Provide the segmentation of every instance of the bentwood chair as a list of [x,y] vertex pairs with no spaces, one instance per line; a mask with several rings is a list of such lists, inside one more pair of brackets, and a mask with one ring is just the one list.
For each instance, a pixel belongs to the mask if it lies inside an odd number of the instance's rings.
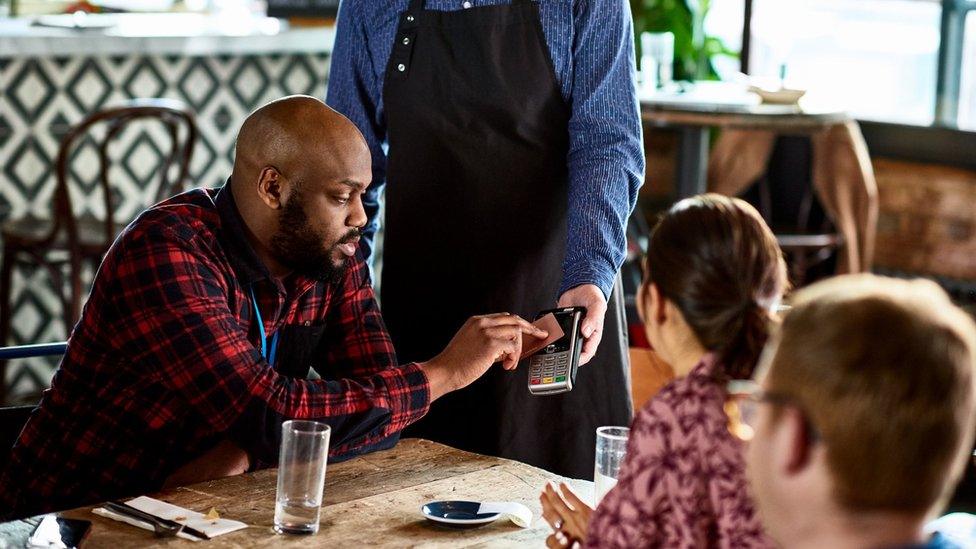
[[833,274],[833,268],[830,264],[844,244],[844,239],[818,201],[811,179],[812,146],[809,139],[802,137],[780,137],[771,158],[769,169],[743,197],[753,204],[773,231],[786,257],[791,281],[795,288],[802,286],[812,274],[816,278]]
[[10,451],[18,438],[24,426],[27,422],[34,406],[11,406],[7,407],[0,407],[0,472],[4,469],[9,458]]
[[[5,467],[11,450],[35,406],[5,406],[0,408],[0,472]],[[56,356],[64,354],[66,347],[66,342],[54,343],[13,347],[0,347],[0,360],[44,356]]]
[[[166,99],[136,99],[91,114],[64,136],[61,142],[56,163],[56,182],[51,219],[26,218],[7,222],[0,230],[0,239],[3,243],[0,271],[0,345],[6,344],[11,333],[11,321],[14,313],[11,293],[12,277],[15,266],[30,266],[42,268],[49,274],[55,293],[61,302],[63,319],[67,333],[79,318],[83,299],[82,272],[86,263],[97,266],[106,251],[128,220],[118,219],[116,208],[119,188],[110,181],[110,169],[114,163],[108,149],[133,122],[160,124],[169,140],[169,147],[156,147],[162,153],[157,169],[158,185],[152,195],[156,202],[181,191],[186,180],[197,135],[194,114],[183,102]],[[95,143],[98,153],[98,188],[103,195],[104,216],[99,219],[90,214],[76,216],[69,179],[78,179],[70,165],[81,146]],[[5,361],[0,357],[0,402],[5,396]],[[97,137],[94,130],[104,130]]]

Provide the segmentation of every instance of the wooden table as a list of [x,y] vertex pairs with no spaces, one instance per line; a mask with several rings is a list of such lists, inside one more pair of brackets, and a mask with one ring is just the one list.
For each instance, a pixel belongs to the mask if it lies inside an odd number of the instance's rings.
[[640,98],[642,120],[653,127],[676,128],[679,132],[679,144],[676,171],[676,191],[679,199],[706,192],[710,129],[714,127],[771,130],[786,134],[813,131],[850,120],[850,115],[842,110],[808,104],[792,105],[761,104],[758,97],[745,91],[740,85],[718,82],[697,82],[685,92],[657,91],[641,93]]
[[[569,480],[520,462],[468,453],[425,440],[408,439],[400,442],[394,449],[367,455],[328,467],[319,534],[312,536],[281,536],[272,532],[277,472],[271,469],[162,492],[152,496],[205,514],[214,505],[222,517],[243,521],[252,527],[203,542],[194,542],[177,538],[159,540],[147,531],[94,515],[91,506],[63,512],[62,516],[91,520],[94,526],[84,549],[105,547],[115,549],[143,546],[216,548],[389,546],[400,547],[486,547],[522,545],[543,546],[550,527],[541,519],[538,495],[548,481],[567,481],[587,500],[592,500],[592,482]],[[457,530],[437,526],[423,519],[419,510],[424,502],[444,499],[495,501],[519,501],[533,510],[534,518],[531,528],[523,529],[502,518],[479,529]],[[0,538],[18,529],[28,534],[37,518],[3,525]]]

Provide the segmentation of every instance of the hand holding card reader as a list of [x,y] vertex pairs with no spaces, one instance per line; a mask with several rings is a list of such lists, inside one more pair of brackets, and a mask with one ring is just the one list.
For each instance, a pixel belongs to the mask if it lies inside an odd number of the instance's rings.
[[587,310],[583,307],[567,307],[542,311],[536,316],[537,320],[550,313],[554,315],[564,333],[563,337],[553,342],[530,358],[528,380],[530,393],[534,395],[552,395],[571,391],[575,383],[583,341],[581,326]]

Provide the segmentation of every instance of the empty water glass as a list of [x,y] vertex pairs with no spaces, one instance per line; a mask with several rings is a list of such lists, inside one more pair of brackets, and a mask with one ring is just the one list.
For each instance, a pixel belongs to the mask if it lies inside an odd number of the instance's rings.
[[675,49],[675,39],[673,34],[669,32],[656,33],[644,32],[641,36],[641,65],[642,77],[647,85],[653,85],[659,88],[667,87],[673,80],[673,72]]
[[292,420],[282,423],[282,439],[278,469],[276,504],[274,520],[274,530],[279,533],[294,534],[313,534],[318,531],[330,436],[330,426],[319,422]]
[[597,429],[594,480],[594,504],[598,505],[605,495],[616,485],[620,467],[624,459],[629,435],[629,428],[625,427],[604,426]]

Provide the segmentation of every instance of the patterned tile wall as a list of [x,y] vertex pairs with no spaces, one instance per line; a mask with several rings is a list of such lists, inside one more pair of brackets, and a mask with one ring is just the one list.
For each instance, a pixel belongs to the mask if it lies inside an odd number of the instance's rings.
[[[324,97],[329,61],[328,53],[304,54],[196,57],[172,56],[62,57],[0,58],[0,221],[32,216],[50,218],[52,193],[55,186],[53,164],[61,137],[87,114],[121,100],[138,97],[163,97],[179,99],[189,104],[197,114],[199,138],[192,160],[190,186],[220,186],[232,168],[234,140],[241,121],[254,107],[274,98],[299,93]],[[168,143],[160,128],[147,125],[130,127],[117,141],[120,162],[111,175],[120,188],[119,214],[131,218],[149,204],[156,180],[153,171]],[[44,270],[19,269],[13,276],[13,315],[11,345],[62,340],[66,337],[59,303]],[[6,374],[10,396],[34,393],[48,384],[58,359],[32,359],[9,362]],[[80,183],[79,192],[72,194],[76,211],[101,215],[101,197],[93,191],[97,167],[94,146],[81,146],[71,165]]]

